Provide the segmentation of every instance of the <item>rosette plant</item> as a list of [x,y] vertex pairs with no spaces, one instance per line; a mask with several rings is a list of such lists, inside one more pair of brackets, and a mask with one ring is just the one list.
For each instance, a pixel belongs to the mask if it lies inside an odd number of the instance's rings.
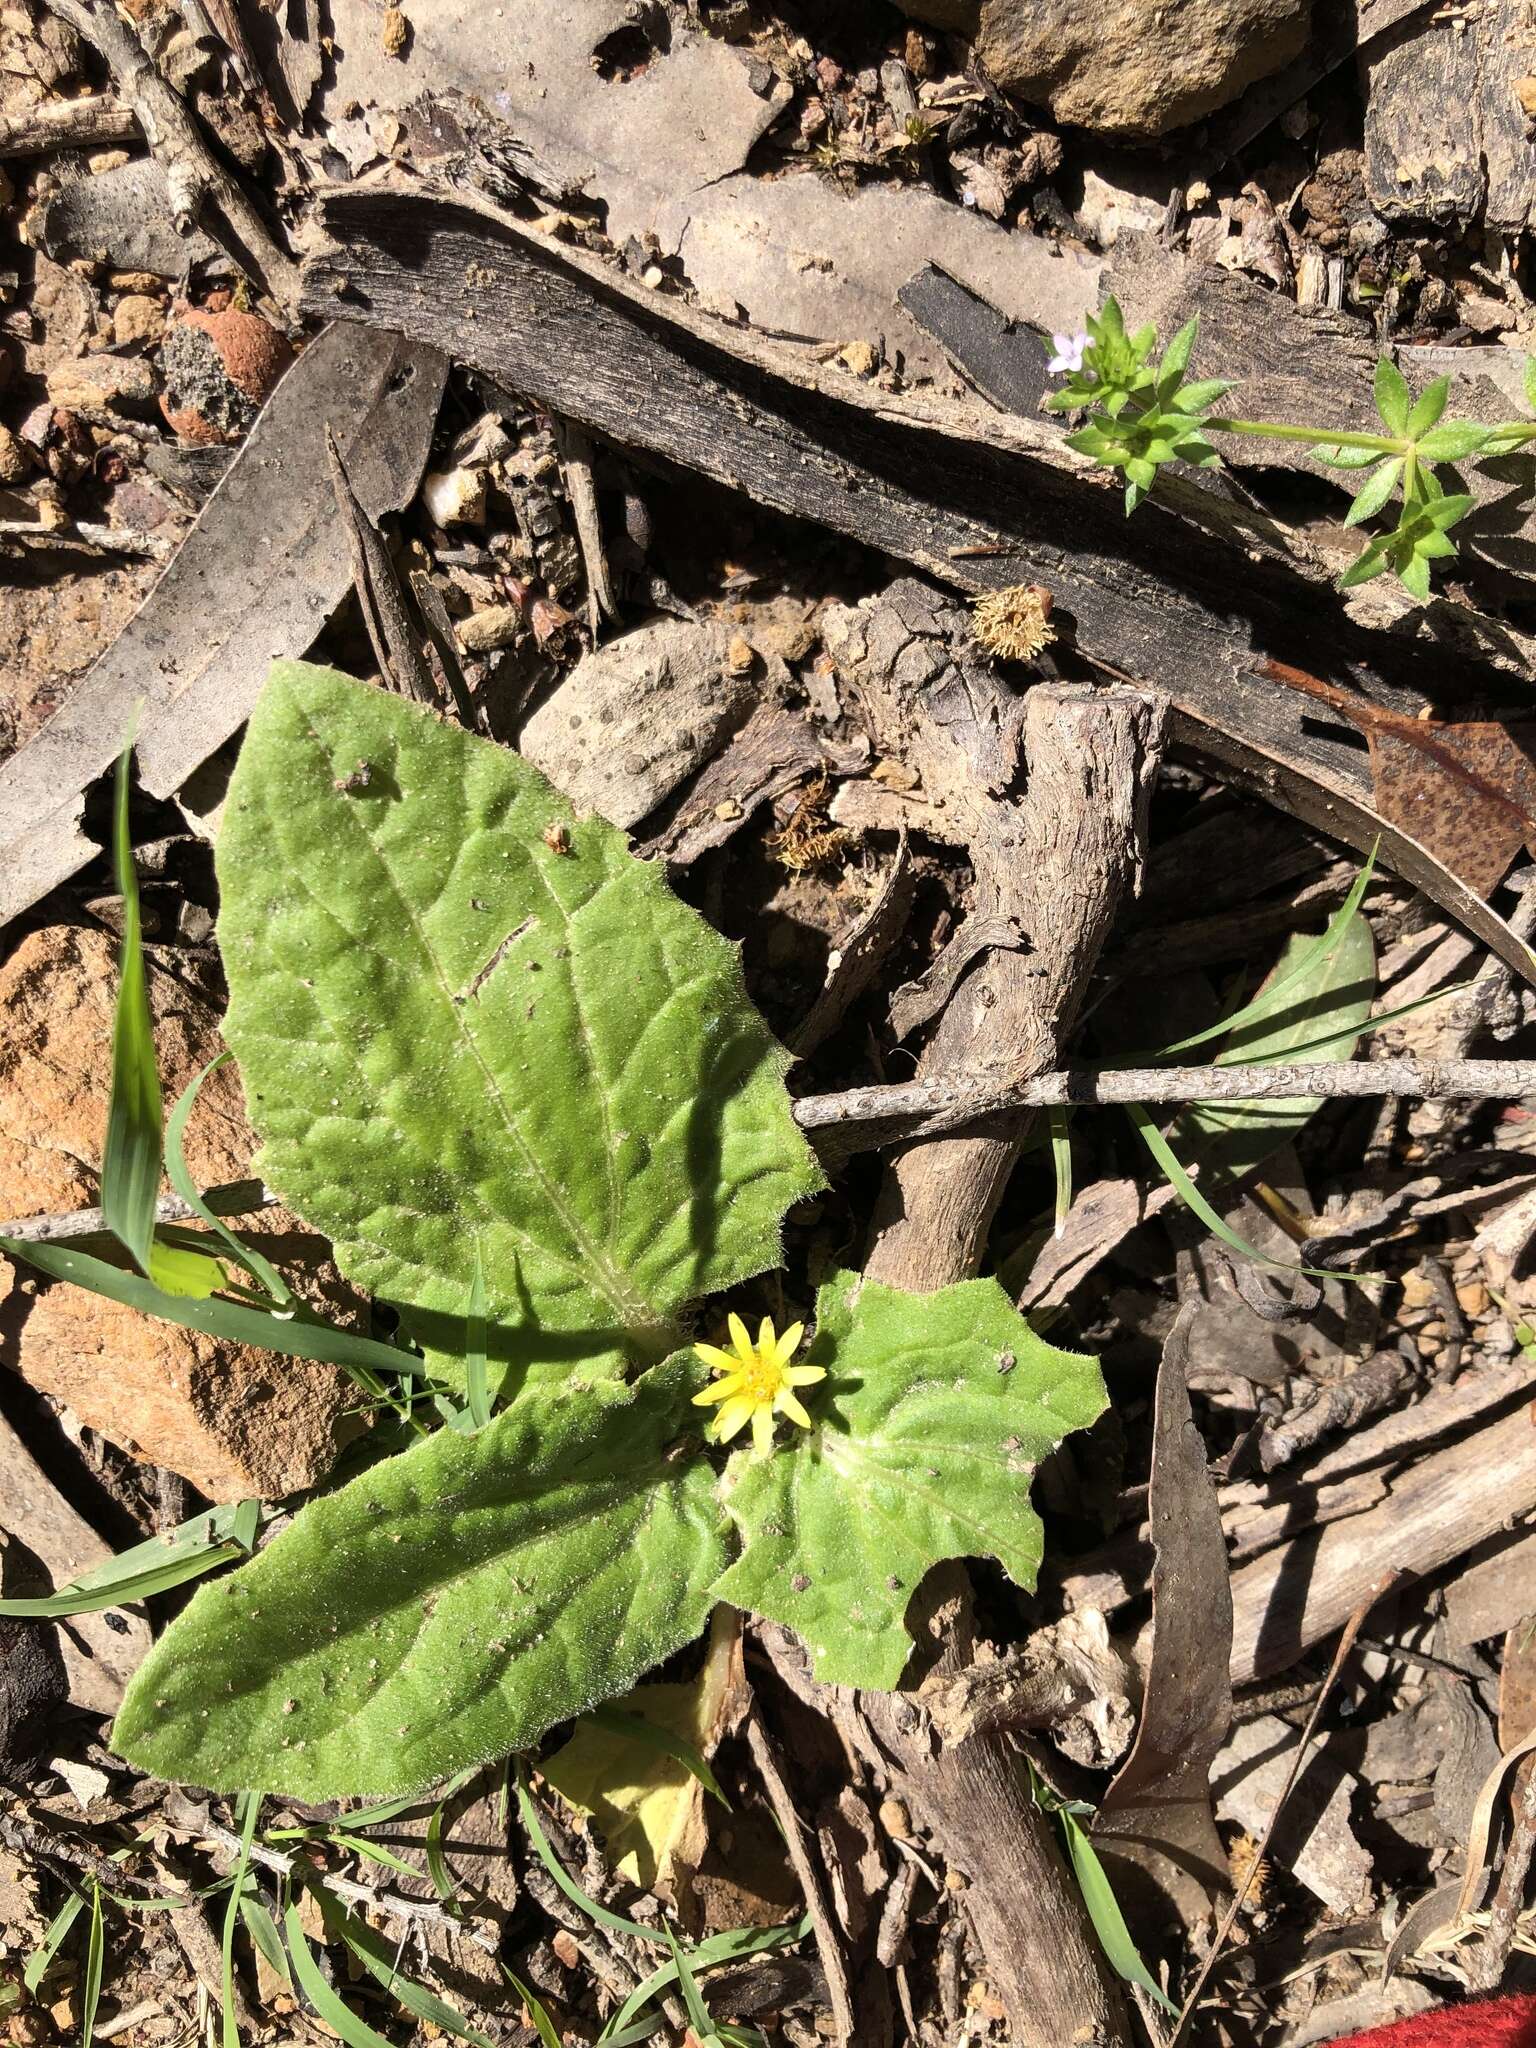
[[[536,1741],[550,1726],[617,1694],[700,1632],[720,1600],[797,1629],[820,1677],[861,1686],[895,1686],[910,1650],[904,1612],[928,1566],[945,1557],[988,1554],[1028,1587],[1042,1550],[1028,1491],[1041,1456],[1104,1405],[1096,1365],[1044,1343],[990,1279],[911,1297],[843,1270],[779,1283],[802,1312],[747,1329],[728,1298],[741,1283],[782,1264],[784,1216],[825,1184],[792,1114],[785,1054],[749,1000],[736,951],[602,820],[580,816],[520,757],[337,672],[289,662],[275,668],[243,742],[217,852],[228,1038],[262,1145],[255,1170],[333,1246],[337,1265],[399,1327],[395,1345],[369,1340],[373,1368],[399,1367],[419,1395],[352,1454],[353,1477],[303,1505],[273,1542],[197,1592],[138,1672],[114,1729],[119,1752],[158,1776],[317,1800],[408,1791]],[[133,1274],[62,1252],[45,1265],[201,1328],[222,1314],[304,1371],[334,1343],[267,1267],[231,1278],[240,1243],[227,1238],[192,1289],[140,1242]]]

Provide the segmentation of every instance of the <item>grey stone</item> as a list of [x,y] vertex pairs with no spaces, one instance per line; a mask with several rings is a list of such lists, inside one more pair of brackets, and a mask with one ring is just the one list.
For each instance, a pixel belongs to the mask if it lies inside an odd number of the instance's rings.
[[596,814],[625,829],[643,819],[722,743],[756,701],[762,681],[762,663],[731,665],[732,644],[743,636],[723,623],[656,618],[585,656],[522,727],[517,747],[583,814]]

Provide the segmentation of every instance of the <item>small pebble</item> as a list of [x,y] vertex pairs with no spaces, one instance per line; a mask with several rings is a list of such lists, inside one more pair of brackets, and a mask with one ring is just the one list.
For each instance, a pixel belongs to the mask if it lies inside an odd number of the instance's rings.
[[904,1803],[896,1799],[886,1799],[880,1804],[878,1817],[881,1825],[887,1835],[893,1839],[905,1841],[911,1838],[912,1830],[909,1812]]
[[477,654],[493,651],[510,645],[518,638],[524,627],[523,613],[520,607],[508,605],[486,607],[458,623],[456,630],[461,647],[468,653]]
[[146,295],[128,294],[119,300],[112,316],[112,339],[116,346],[153,345],[159,342],[165,330],[166,322],[165,307],[157,300]]
[[1404,1274],[1401,1282],[1402,1304],[1405,1309],[1421,1309],[1427,1307],[1436,1300],[1436,1292],[1430,1277],[1421,1269],[1416,1268]]

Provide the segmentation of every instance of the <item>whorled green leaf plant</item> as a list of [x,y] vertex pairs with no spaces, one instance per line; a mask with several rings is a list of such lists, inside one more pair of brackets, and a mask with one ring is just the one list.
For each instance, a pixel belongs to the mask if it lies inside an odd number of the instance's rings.
[[[256,1166],[287,1203],[330,1238],[342,1271],[397,1315],[417,1374],[463,1401],[455,1420],[309,1503],[267,1548],[198,1592],[138,1673],[115,1726],[118,1751],[160,1776],[316,1800],[402,1791],[532,1743],[551,1725],[617,1694],[700,1631],[721,1598],[799,1629],[823,1678],[866,1687],[896,1684],[910,1648],[903,1615],[921,1576],[938,1559],[985,1553],[1030,1585],[1042,1546],[1028,1491],[1039,1458],[1104,1406],[1096,1365],[1043,1342],[990,1279],[915,1298],[837,1271],[815,1293],[811,1336],[730,1321],[731,1350],[693,1348],[726,1320],[709,1299],[780,1263],[783,1217],[824,1180],[792,1117],[782,1052],[747,997],[737,953],[602,821],[578,817],[526,761],[325,668],[276,666],[247,732],[218,849],[221,947],[231,992],[226,1032],[263,1145]],[[284,1310],[243,1307],[281,1342]]]
[[[1066,377],[1047,402],[1051,410],[1085,415],[1068,445],[1125,475],[1127,512],[1134,510],[1153,487],[1160,469],[1178,460],[1206,468],[1220,463],[1210,435],[1247,436],[1305,444],[1320,463],[1340,471],[1369,471],[1346,515],[1346,525],[1360,525],[1393,509],[1391,525],[1372,536],[1338,582],[1345,589],[1392,570],[1413,597],[1429,599],[1431,564],[1457,553],[1449,531],[1465,517],[1474,501],[1451,466],[1473,457],[1510,454],[1536,441],[1536,423],[1516,420],[1494,425],[1444,418],[1451,387],[1450,377],[1437,378],[1415,398],[1400,371],[1388,358],[1378,361],[1373,390],[1382,430],[1366,432],[1217,415],[1212,409],[1231,387],[1220,380],[1192,380],[1186,375],[1198,335],[1198,320],[1185,324],[1158,359],[1156,329],[1150,324],[1128,335],[1119,303],[1111,296],[1078,337],[1059,336],[1051,366]],[[1527,358],[1524,380],[1527,401],[1536,414],[1536,358]]]

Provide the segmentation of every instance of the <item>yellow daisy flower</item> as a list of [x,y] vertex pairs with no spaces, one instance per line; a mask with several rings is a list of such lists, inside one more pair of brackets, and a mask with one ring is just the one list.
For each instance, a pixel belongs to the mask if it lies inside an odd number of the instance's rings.
[[793,1390],[825,1379],[826,1368],[806,1366],[792,1367],[788,1362],[803,1338],[804,1325],[798,1322],[778,1336],[770,1319],[763,1318],[755,1345],[740,1317],[733,1313],[727,1318],[732,1351],[701,1343],[694,1347],[697,1354],[718,1376],[713,1384],[692,1398],[695,1405],[721,1404],[709,1432],[716,1442],[730,1441],[750,1420],[756,1450],[766,1453],[772,1446],[775,1415],[784,1414],[801,1427],[811,1427],[811,1417]]

